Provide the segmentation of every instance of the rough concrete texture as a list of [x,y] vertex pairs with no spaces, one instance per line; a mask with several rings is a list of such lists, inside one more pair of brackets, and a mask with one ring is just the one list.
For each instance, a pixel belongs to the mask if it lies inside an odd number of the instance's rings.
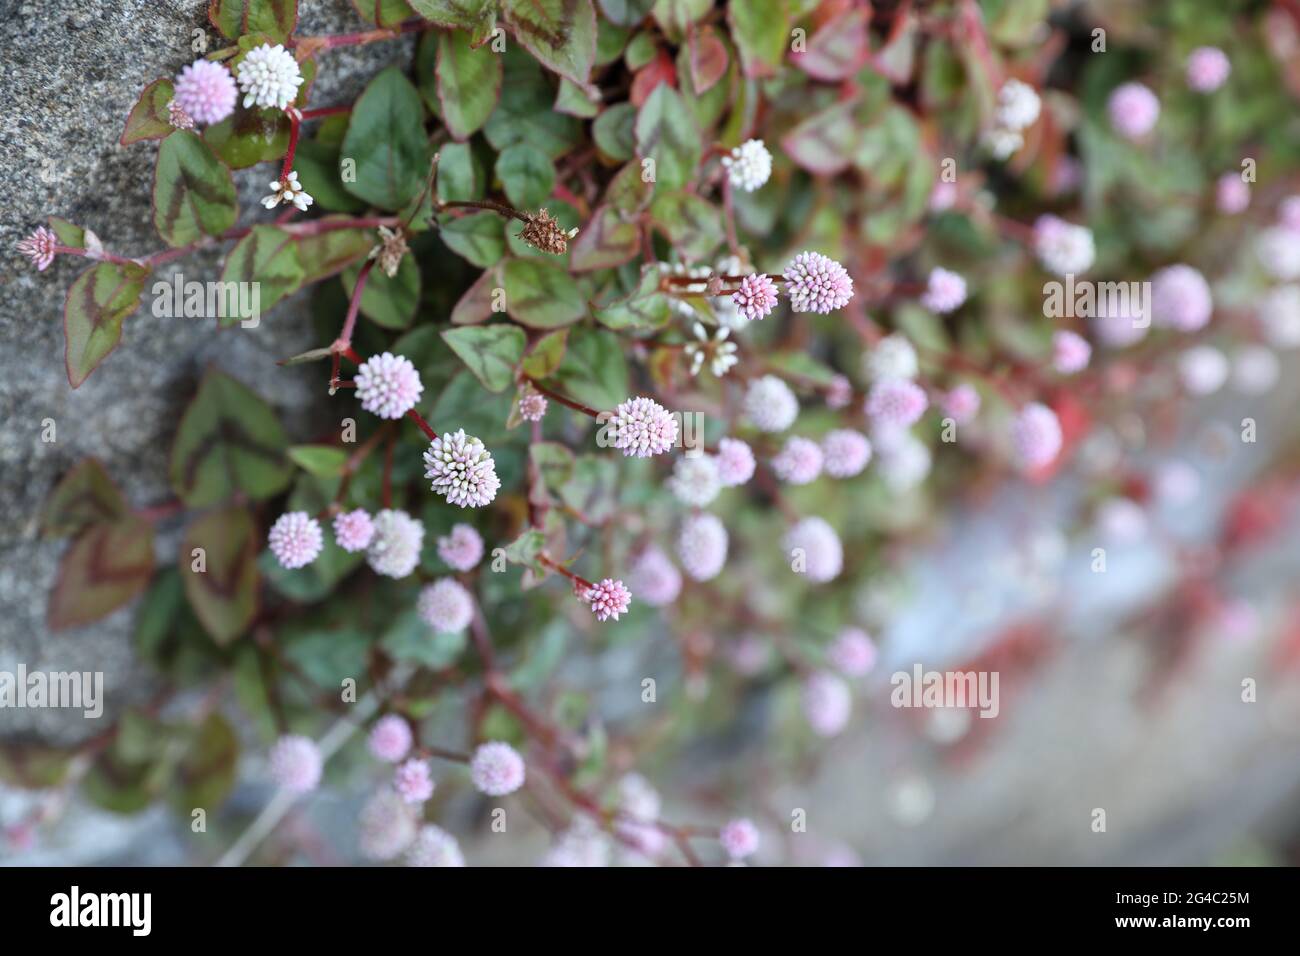
[[[109,697],[108,720],[130,693],[147,693],[144,675],[133,673],[129,643],[133,612],[128,608],[91,627],[51,635],[44,626],[46,599],[65,544],[37,538],[38,510],[51,488],[74,463],[88,456],[100,457],[136,506],[158,502],[168,497],[166,463],[176,423],[202,369],[214,362],[268,398],[293,428],[318,383],[319,368],[279,369],[273,360],[312,347],[304,296],[278,305],[257,329],[215,332],[207,322],[153,317],[148,288],[142,309],[125,322],[120,346],[77,391],[70,388],[64,372],[62,306],[65,291],[86,264],[66,256],[39,274],[15,250],[16,243],[53,213],[95,231],[111,251],[140,255],[163,247],[152,227],[150,193],[157,142],[118,145],[124,120],[143,87],[193,61],[193,31],[205,28],[214,47],[223,42],[206,21],[207,0],[0,0],[0,87],[6,107],[0,118],[0,179],[6,186],[0,229],[0,596],[0,669],[22,662],[32,669],[103,669]],[[351,101],[380,66],[411,51],[410,39],[324,53],[312,98],[316,103]],[[35,730],[48,739],[71,740],[96,732],[92,723],[56,710],[6,712],[0,736]],[[363,23],[346,0],[302,3],[299,32],[310,34],[362,30]],[[241,195],[241,223],[268,221],[273,215],[256,204],[272,167],[265,165],[237,174]],[[216,251],[175,263],[188,279],[215,278],[221,259]],[[176,535],[159,535],[159,560],[173,560]],[[42,420],[56,422],[56,442],[41,441]]]

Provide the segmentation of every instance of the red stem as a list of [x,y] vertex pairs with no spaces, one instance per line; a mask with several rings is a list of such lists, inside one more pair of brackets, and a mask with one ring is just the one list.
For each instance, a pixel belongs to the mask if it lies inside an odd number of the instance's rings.
[[540,384],[536,379],[529,377],[528,382],[539,392],[565,406],[594,418],[599,419],[605,414],[597,410],[559,394]]
[[295,108],[285,110],[290,122],[290,131],[289,140],[281,171],[281,183],[285,180],[293,169],[293,164],[300,133],[301,115]]

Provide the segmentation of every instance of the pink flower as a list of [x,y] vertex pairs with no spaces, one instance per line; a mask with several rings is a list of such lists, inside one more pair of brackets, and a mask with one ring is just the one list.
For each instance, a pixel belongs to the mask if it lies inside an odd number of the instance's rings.
[[448,535],[437,538],[437,549],[439,557],[448,565],[457,571],[466,572],[475,567],[482,558],[484,551],[483,539],[472,526],[464,523],[456,523]]
[[735,487],[745,484],[753,476],[756,465],[754,454],[748,444],[738,439],[730,438],[722,438],[719,442],[717,454],[715,458],[719,480],[725,487]]
[[287,512],[280,516],[270,530],[268,537],[269,548],[283,568],[295,569],[312,563],[319,556],[323,543],[323,535],[319,523],[304,511]]
[[420,804],[426,802],[433,794],[435,787],[428,762],[414,758],[401,764],[395,771],[393,786],[396,793],[408,804]]
[[889,379],[873,384],[865,403],[865,411],[875,424],[889,427],[906,428],[915,423],[928,408],[928,399],[923,389],[913,382],[899,379]]
[[356,394],[364,410],[386,419],[399,419],[414,408],[423,390],[419,373],[408,359],[385,352],[371,357],[361,364],[355,376]]
[[853,295],[852,279],[842,265],[817,252],[802,252],[786,268],[784,274],[792,310],[796,312],[813,312],[825,314],[845,306]]
[[1239,173],[1229,171],[1218,178],[1216,185],[1216,206],[1219,212],[1229,215],[1234,215],[1242,212],[1249,206],[1251,195],[1250,186],[1244,181]]
[[1081,336],[1069,330],[1060,330],[1053,335],[1053,365],[1057,372],[1067,375],[1075,374],[1087,367],[1091,356],[1091,345]]
[[823,438],[821,447],[823,453],[825,470],[831,476],[837,478],[851,478],[861,473],[871,459],[872,447],[866,436],[854,429],[838,429],[830,432]]
[[286,791],[298,795],[312,791],[319,785],[323,763],[321,754],[315,742],[308,737],[290,734],[281,737],[271,749],[269,756],[271,774],[276,783]]
[[1181,380],[1188,391],[1196,395],[1207,395],[1218,391],[1226,382],[1230,373],[1229,361],[1223,352],[1213,346],[1202,344],[1189,349],[1180,356],[1178,365]]
[[819,736],[828,738],[838,735],[846,726],[852,711],[852,698],[848,685],[839,677],[832,673],[823,671],[811,675],[804,683],[802,690],[802,703],[805,717],[813,731]]
[[369,545],[375,533],[374,523],[368,513],[361,508],[353,511],[340,513],[334,519],[333,528],[337,545],[349,553],[365,550]]
[[1040,403],[1029,403],[1020,410],[1012,424],[1011,436],[1017,460],[1024,470],[1031,471],[1044,467],[1054,461],[1061,449],[1063,438],[1058,418],[1048,406]]
[[823,456],[820,446],[814,441],[804,438],[794,436],[789,438],[781,451],[772,461],[773,469],[780,479],[794,485],[809,484],[819,476],[823,465]]
[[1211,318],[1213,307],[1210,287],[1201,273],[1192,267],[1184,264],[1176,264],[1159,270],[1151,277],[1151,319],[1154,324],[1186,332],[1194,332],[1205,326]]
[[1107,110],[1112,127],[1122,136],[1131,140],[1138,140],[1145,136],[1154,128],[1160,113],[1160,102],[1154,93],[1146,86],[1137,82],[1128,82],[1116,88],[1108,99]]
[[407,851],[406,858],[407,865],[413,867],[465,867],[465,861],[456,839],[444,830],[432,824],[425,824],[419,831]]
[[406,756],[412,745],[413,739],[409,724],[400,715],[388,714],[378,720],[374,725],[368,738],[368,746],[371,754],[380,760],[391,763],[396,763]]
[[181,71],[174,84],[174,103],[196,122],[207,124],[218,123],[230,116],[236,106],[237,92],[235,79],[224,65],[205,59],[198,59]]
[[18,251],[32,262],[39,271],[43,271],[49,267],[58,253],[56,248],[60,245],[54,232],[42,225],[17,244]]
[[956,182],[941,180],[934,185],[928,201],[928,209],[932,212],[943,212],[953,208],[960,195]]
[[719,833],[721,845],[731,859],[738,860],[751,856],[757,851],[760,841],[759,831],[752,821],[746,818],[735,818],[724,824]]
[[795,572],[806,574],[814,583],[825,583],[837,577],[842,569],[843,559],[842,545],[838,536],[830,524],[820,517],[813,516],[800,520],[787,533],[784,540],[785,549]]
[[726,560],[728,548],[728,536],[725,528],[716,516],[704,513],[689,515],[682,524],[677,541],[677,554],[687,574],[694,580],[705,581],[715,577],[720,571]]
[[960,274],[941,268],[936,267],[930,273],[927,284],[927,289],[920,301],[923,306],[933,312],[940,313],[948,313],[960,307],[967,298],[967,286],[965,280]]
[[943,396],[941,403],[943,412],[957,424],[965,424],[974,419],[980,410],[981,400],[979,393],[972,385],[964,383],[953,388]]
[[589,604],[598,621],[603,622],[612,617],[615,621],[628,610],[632,594],[621,580],[606,578],[586,589],[582,599]]
[[444,495],[449,503],[462,507],[482,507],[492,502],[500,486],[492,455],[478,438],[466,435],[463,428],[454,433],[448,433],[433,439],[423,458],[426,465],[425,477],[431,480],[431,489],[438,494]]
[[1186,77],[1188,85],[1194,92],[1207,93],[1216,90],[1226,81],[1231,71],[1231,64],[1225,53],[1220,48],[1209,46],[1201,46],[1193,50],[1189,55],[1186,66]]
[[489,796],[504,796],[517,790],[525,783],[526,769],[524,760],[514,748],[504,742],[494,741],[480,745],[475,751],[470,764],[471,779],[476,789]]
[[874,666],[877,656],[876,647],[866,632],[858,628],[852,627],[843,630],[828,649],[828,658],[835,667],[849,677],[860,677],[869,673]]
[[176,129],[191,130],[195,128],[195,122],[173,98],[167,105],[169,124]]
[[746,275],[741,281],[739,289],[733,294],[732,299],[738,310],[750,320],[760,320],[772,312],[777,303],[778,293],[775,283],[766,275],[762,274]]
[[1281,201],[1278,207],[1278,219],[1280,224],[1287,229],[1300,232],[1300,195],[1292,195]]
[[544,416],[548,406],[548,401],[541,393],[528,387],[521,395],[519,399],[519,412],[522,419],[529,421],[541,421]]
[[837,410],[847,407],[852,400],[853,393],[852,384],[846,376],[836,373],[826,388],[825,399],[827,407]]
[[363,807],[358,818],[359,843],[362,855],[371,860],[390,860],[402,853],[415,840],[417,831],[416,811],[391,789],[386,788],[374,794]]
[[631,572],[631,583],[640,600],[653,607],[665,607],[675,601],[680,593],[682,582],[681,574],[665,553],[657,546],[649,546],[634,562]]
[[649,457],[661,454],[672,448],[678,437],[678,421],[671,413],[650,398],[636,397],[619,404],[607,421],[607,426],[613,447],[620,449],[626,457]]
[[1035,253],[1042,265],[1049,271],[1061,276],[1086,272],[1092,265],[1095,259],[1095,242],[1092,232],[1086,227],[1071,223],[1051,214],[1045,214],[1036,218],[1033,229],[1033,245]]
[[459,633],[470,625],[474,612],[474,601],[469,591],[458,582],[450,578],[442,578],[422,589],[418,601],[418,613],[421,620],[438,633]]

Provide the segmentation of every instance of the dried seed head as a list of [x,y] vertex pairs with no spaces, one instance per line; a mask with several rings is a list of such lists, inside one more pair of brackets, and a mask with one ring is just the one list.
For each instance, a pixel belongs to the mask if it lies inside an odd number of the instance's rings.
[[576,234],[576,230],[565,232],[554,217],[544,208],[535,215],[530,214],[519,237],[525,243],[544,252],[559,255],[566,253],[568,241]]

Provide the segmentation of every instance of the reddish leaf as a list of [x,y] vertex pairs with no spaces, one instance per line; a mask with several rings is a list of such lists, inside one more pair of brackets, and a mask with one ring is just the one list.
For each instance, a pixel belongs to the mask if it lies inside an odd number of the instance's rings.
[[41,522],[44,535],[54,537],[75,534],[88,525],[114,521],[124,516],[128,510],[125,500],[98,460],[91,458],[83,461],[65,476],[51,494],[44,507]]
[[47,622],[51,631],[82,626],[96,621],[129,602],[146,588],[153,574],[153,530],[144,519],[128,515],[113,522],[96,524],[75,540],[64,556],[48,605]]
[[139,305],[148,270],[141,266],[101,262],[84,271],[68,289],[64,306],[65,365],[69,382],[73,388],[79,387],[96,367],[115,349],[119,341],[123,322]]
[[869,56],[867,26],[870,15],[866,9],[857,9],[835,18],[819,29],[809,41],[806,52],[792,54],[791,59],[797,67],[816,79],[827,81],[836,81],[848,78],[857,72]]
[[702,94],[716,84],[726,72],[729,60],[726,48],[711,25],[706,25],[689,38],[688,43],[692,86],[697,94]]
[[489,319],[493,313],[493,305],[500,301],[500,296],[495,293],[504,286],[499,265],[488,269],[466,290],[453,308],[450,318],[454,325],[468,325],[480,323]]
[[665,50],[660,49],[652,61],[636,73],[630,91],[630,101],[638,109],[649,97],[654,90],[662,83],[675,88],[677,84],[676,69],[672,59]]
[[196,616],[217,643],[224,646],[243,633],[257,612],[258,576],[256,562],[258,542],[253,520],[245,508],[232,508],[206,514],[187,529],[180,552],[180,571],[186,594]]
[[640,229],[635,221],[627,219],[617,210],[608,206],[602,206],[594,212],[591,219],[579,234],[571,249],[570,268],[576,272],[615,267],[633,259],[640,249]]
[[833,175],[848,167],[852,159],[856,137],[853,100],[835,104],[810,117],[787,134],[782,141],[785,151],[799,165],[813,174]]

